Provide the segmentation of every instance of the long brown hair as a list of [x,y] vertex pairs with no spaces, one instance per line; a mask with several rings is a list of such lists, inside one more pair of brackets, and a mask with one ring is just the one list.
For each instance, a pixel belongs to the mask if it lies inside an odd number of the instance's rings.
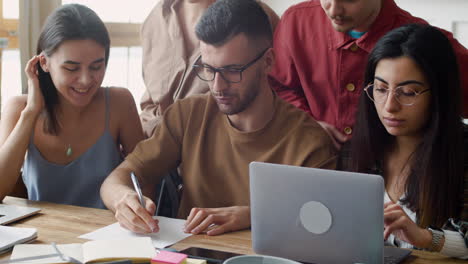
[[[47,56],[51,56],[64,41],[71,40],[83,40],[87,39],[94,40],[105,48],[105,62],[106,66],[109,57],[110,41],[108,32],[104,24],[94,11],[87,7],[79,4],[67,4],[56,9],[47,19],[38,40],[37,51],[38,56],[43,51]],[[55,109],[58,103],[58,94],[49,72],[44,72],[38,62],[39,83],[45,102],[46,117],[44,121],[44,132],[50,134],[57,135],[60,129],[56,116]]]
[[[463,124],[461,119],[460,84],[459,71],[456,58],[449,40],[436,28],[426,25],[419,25],[413,24],[396,29],[386,34],[376,45],[369,56],[365,76],[365,84],[371,84],[374,79],[376,66],[380,60],[387,58],[396,58],[405,56],[413,60],[420,68],[427,78],[431,92],[431,116],[425,129],[422,141],[408,160],[410,172],[405,184],[405,198],[400,201],[417,214],[419,226],[425,227],[432,225],[441,227],[446,220],[451,217],[459,217],[461,210],[461,197],[463,190],[463,181],[464,173]],[[362,93],[359,104],[353,138],[351,142],[350,159],[344,163],[345,169],[360,172],[367,172],[378,163],[383,161],[384,155],[394,141],[392,136],[388,134],[378,117],[374,104]]]

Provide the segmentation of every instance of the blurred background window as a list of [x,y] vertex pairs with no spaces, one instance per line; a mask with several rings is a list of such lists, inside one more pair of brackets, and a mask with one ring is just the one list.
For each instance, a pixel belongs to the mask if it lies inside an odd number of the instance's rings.
[[[20,10],[20,2],[36,1],[42,4],[48,1],[61,4],[78,3],[88,6],[96,12],[107,26],[111,39],[111,51],[106,76],[103,82],[103,86],[115,86],[128,88],[133,95],[139,110],[139,102],[145,89],[142,77],[141,63],[142,55],[139,32],[142,23],[159,0],[68,0],[0,0],[0,102],[2,109],[6,101],[11,97],[22,93],[21,76],[20,49],[18,33]],[[466,47],[468,47],[468,18],[465,13],[468,8],[468,0],[394,0],[400,7],[415,15],[423,18],[432,24],[454,33],[455,37]],[[280,15],[290,6],[304,0],[262,0],[269,5]],[[30,10],[31,13],[37,10]]]

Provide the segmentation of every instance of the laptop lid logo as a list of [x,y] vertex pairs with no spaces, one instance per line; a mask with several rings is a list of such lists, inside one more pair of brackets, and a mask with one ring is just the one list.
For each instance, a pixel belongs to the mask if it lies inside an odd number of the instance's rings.
[[329,209],[322,203],[315,201],[310,201],[301,206],[300,212],[300,219],[301,223],[306,230],[314,234],[320,235],[326,233],[330,228],[332,224],[332,216]]

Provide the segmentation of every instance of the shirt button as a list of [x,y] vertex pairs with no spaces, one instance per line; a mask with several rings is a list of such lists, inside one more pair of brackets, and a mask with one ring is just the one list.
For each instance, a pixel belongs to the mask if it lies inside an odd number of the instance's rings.
[[353,52],[357,51],[359,47],[358,47],[356,43],[355,44],[354,42],[350,48],[351,51]]
[[350,83],[346,85],[346,89],[350,92],[353,92],[355,89],[356,88],[354,84]]
[[352,128],[350,127],[345,127],[344,130],[343,130],[346,135],[348,135],[352,134]]

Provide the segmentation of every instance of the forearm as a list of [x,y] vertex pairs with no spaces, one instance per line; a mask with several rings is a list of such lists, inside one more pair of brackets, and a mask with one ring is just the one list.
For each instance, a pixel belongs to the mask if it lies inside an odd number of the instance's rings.
[[20,170],[24,161],[25,155],[38,115],[38,113],[26,110],[23,110],[18,121],[13,129],[0,148],[0,182],[2,183],[0,186],[0,200],[2,200],[12,189],[16,183],[20,174]]
[[125,194],[134,190],[129,176],[132,170],[128,168],[121,165],[114,170],[106,179],[103,183],[100,190],[101,197],[104,203],[109,210],[115,212],[116,205],[125,195]]

